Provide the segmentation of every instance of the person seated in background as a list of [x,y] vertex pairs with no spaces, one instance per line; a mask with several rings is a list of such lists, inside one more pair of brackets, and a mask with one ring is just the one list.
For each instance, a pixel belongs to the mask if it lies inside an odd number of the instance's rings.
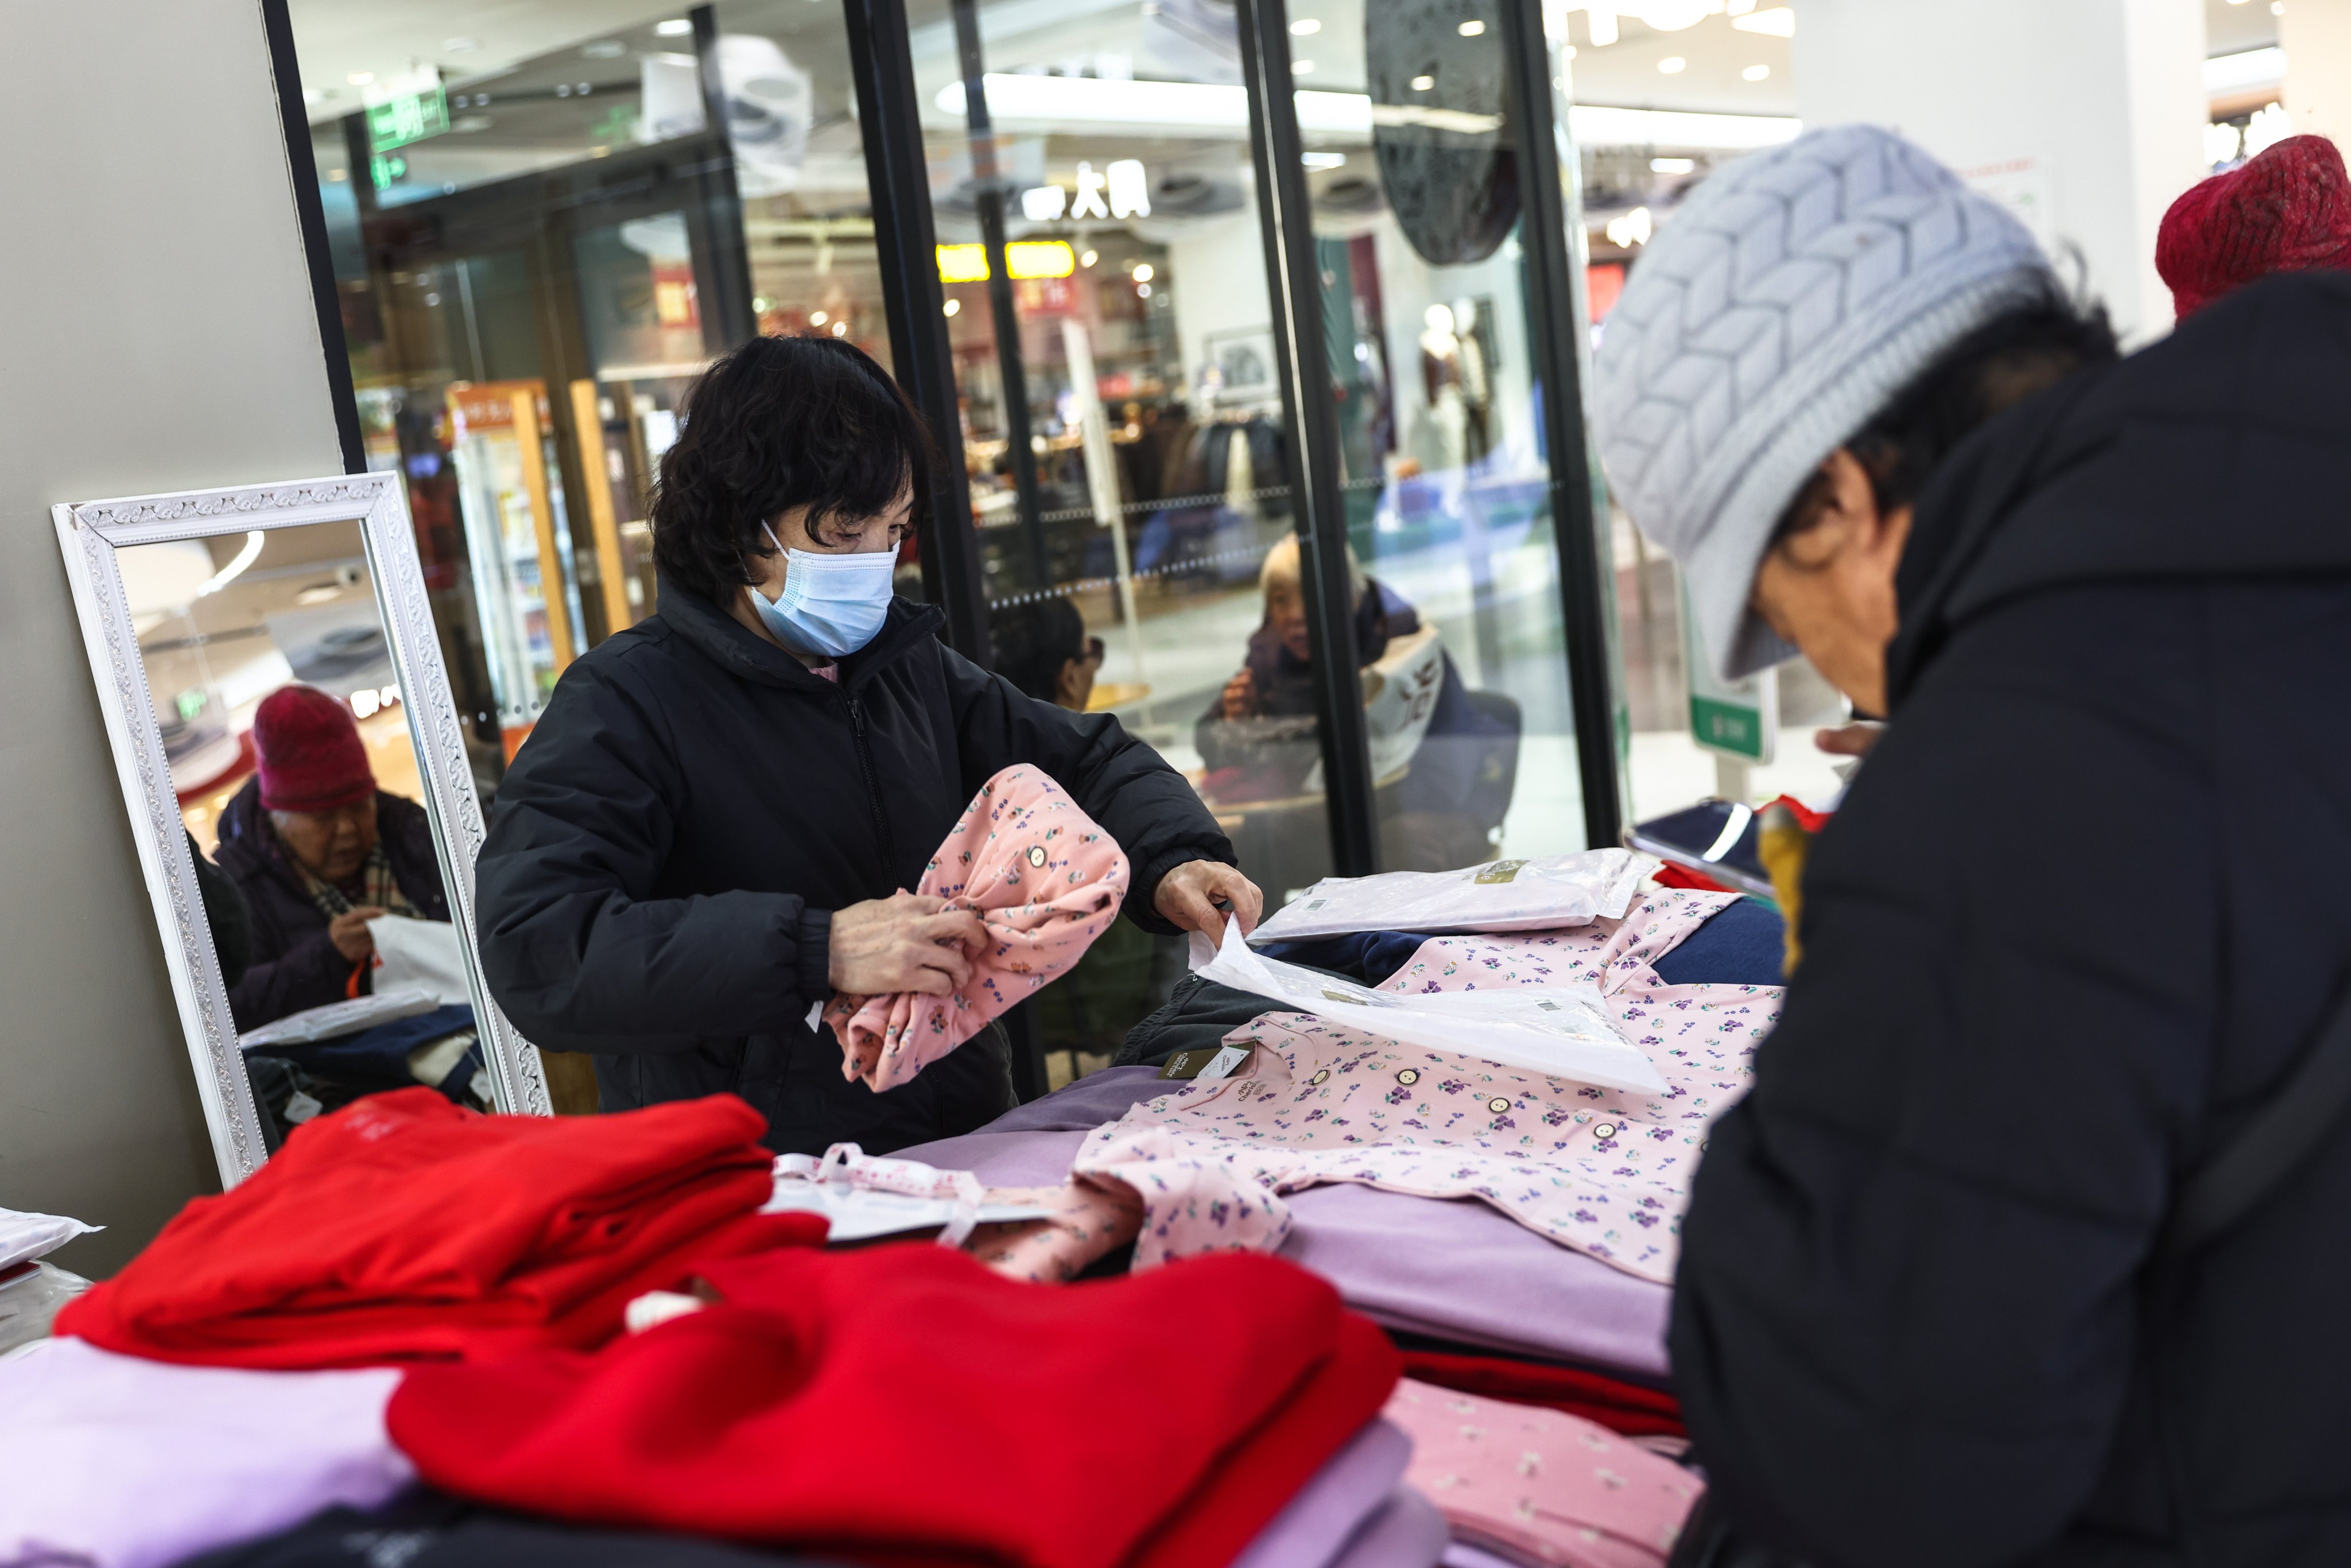
[[294,684],[273,692],[259,704],[251,730],[257,769],[223,810],[214,863],[242,895],[249,921],[249,962],[228,990],[232,1012],[240,1031],[365,991],[373,945],[367,922],[388,914],[446,922],[450,913],[426,813],[418,803],[378,789],[356,722],[346,706],[318,688]]
[[[1380,789],[1382,862],[1386,870],[1444,870],[1490,859],[1489,823],[1466,809],[1506,727],[1476,709],[1457,667],[1409,601],[1365,573],[1350,549],[1346,565],[1355,602],[1353,632],[1366,706],[1378,716],[1380,699],[1393,677],[1405,701],[1386,726],[1374,717],[1371,758]],[[1196,725],[1196,742],[1209,774],[1203,789],[1230,804],[1305,793],[1321,755],[1299,542],[1290,535],[1269,549],[1260,575],[1265,617],[1249,641],[1245,661]]]
[[[1105,1065],[1127,1030],[1159,1004],[1152,987],[1155,938],[1130,921],[1114,921],[1071,969],[1031,998],[1032,1019],[1040,1052],[1070,1051],[1071,1078]],[[1085,712],[1104,653],[1101,638],[1088,636],[1082,617],[1069,599],[1059,595],[996,610],[989,619],[995,671],[1028,695],[1074,712]],[[1092,1064],[1080,1060],[1090,1053],[1102,1059]]]

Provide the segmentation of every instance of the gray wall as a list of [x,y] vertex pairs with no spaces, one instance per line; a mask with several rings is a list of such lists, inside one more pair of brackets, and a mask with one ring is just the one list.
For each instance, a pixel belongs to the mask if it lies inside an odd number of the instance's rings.
[[0,55],[17,66],[0,101],[0,183],[9,218],[0,246],[0,1207],[67,1214],[110,1228],[58,1253],[61,1265],[94,1274],[113,1270],[192,1195],[217,1187],[216,1172],[47,510],[54,502],[336,473],[341,467],[257,0],[73,0],[0,5]]

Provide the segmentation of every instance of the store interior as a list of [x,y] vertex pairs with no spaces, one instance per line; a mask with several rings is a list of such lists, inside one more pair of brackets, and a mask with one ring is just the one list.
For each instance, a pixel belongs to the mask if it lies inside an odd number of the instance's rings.
[[[2034,8],[1808,0],[264,0],[259,42],[290,178],[285,276],[306,275],[340,470],[83,480],[50,514],[110,774],[99,802],[161,942],[174,1104],[202,1179],[145,1217],[0,1209],[0,1561],[130,1568],[462,1568],[473,1562],[998,1563],[1063,1568],[1768,1568],[1887,1561],[1990,1513],[1981,1562],[2172,1562],[2085,1546],[2221,1528],[2145,1497],[2242,1478],[2111,1437],[2126,1398],[2197,1407],[2147,1350],[2236,1289],[2235,1257],[2155,1312],[2113,1305],[2226,1252],[2179,1238],[2255,1130],[2288,1145],[2260,1197],[2315,1168],[2339,1014],[2280,980],[2252,999],[2253,1054],[2147,1063],[2240,1000],[2190,960],[2250,851],[2168,846],[2180,974],[2155,975],[2138,905],[2066,925],[2009,890],[2005,867],[2049,852],[2081,874],[2172,797],[2128,791],[2036,852],[1967,816],[2051,751],[2085,776],[2158,727],[2123,664],[2057,723],[2096,654],[1979,674],[1945,647],[2033,597],[2171,591],[2171,559],[2046,563],[2011,536],[1930,529],[1987,492],[1928,486],[1993,451],[2016,494],[2115,467],[2069,402],[2029,441],[2002,397],[1914,466],[1938,385],[1868,360],[1801,391],[1879,417],[1694,522],[1660,506],[1717,477],[1635,473],[1661,405],[1769,447],[1809,414],[1753,414],[1817,325],[1894,308],[1819,256],[1899,228],[1905,267],[1999,327],[2044,308],[2075,335],[2017,377],[2125,385],[2188,319],[2153,242],[2181,194],[2306,132],[2351,136],[2351,47],[2278,0],[2165,0],[2048,23],[2067,58],[1991,81],[1981,31]],[[1871,658],[1740,662],[1704,625],[1807,648],[1834,590],[1788,590],[1792,543],[1868,538]],[[1991,685],[1996,760],[1902,758],[1959,731],[1919,681]],[[2084,1473],[2030,1520],[2010,1517],[2024,1427]],[[2005,257],[1999,289],[1935,274],[1917,213]],[[1837,817],[1871,769],[1945,818]],[[1726,597],[1704,529],[1745,507],[1762,520]],[[1768,214],[1708,261],[1708,185]],[[1910,843],[1917,885],[1839,852]],[[1950,1450],[2004,1484],[1961,1507]],[[1817,255],[1773,249],[1833,204]],[[2042,1263],[1977,1279],[2026,1234]]]

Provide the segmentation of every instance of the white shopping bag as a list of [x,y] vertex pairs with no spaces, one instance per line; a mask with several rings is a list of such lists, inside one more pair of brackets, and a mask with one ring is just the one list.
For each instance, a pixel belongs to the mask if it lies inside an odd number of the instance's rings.
[[376,949],[371,985],[376,991],[422,989],[434,995],[440,1005],[470,1005],[473,1001],[455,927],[449,923],[386,915],[368,923]]
[[1511,987],[1496,990],[1411,994],[1380,992],[1322,973],[1267,958],[1249,948],[1235,920],[1228,922],[1220,948],[1196,932],[1191,937],[1191,969],[1213,980],[1374,1035],[1576,1082],[1656,1094],[1670,1091],[1645,1053],[1620,1034],[1594,990]]

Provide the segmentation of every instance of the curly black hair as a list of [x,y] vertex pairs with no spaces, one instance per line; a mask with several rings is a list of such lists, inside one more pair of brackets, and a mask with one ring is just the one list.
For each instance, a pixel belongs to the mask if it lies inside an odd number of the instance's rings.
[[707,368],[684,396],[678,438],[663,457],[651,507],[655,561],[664,580],[718,602],[750,580],[746,556],[772,554],[762,523],[805,505],[812,535],[828,517],[866,518],[882,514],[910,488],[916,528],[927,519],[934,457],[930,439],[920,415],[888,372],[862,350],[831,336],[755,337]]

